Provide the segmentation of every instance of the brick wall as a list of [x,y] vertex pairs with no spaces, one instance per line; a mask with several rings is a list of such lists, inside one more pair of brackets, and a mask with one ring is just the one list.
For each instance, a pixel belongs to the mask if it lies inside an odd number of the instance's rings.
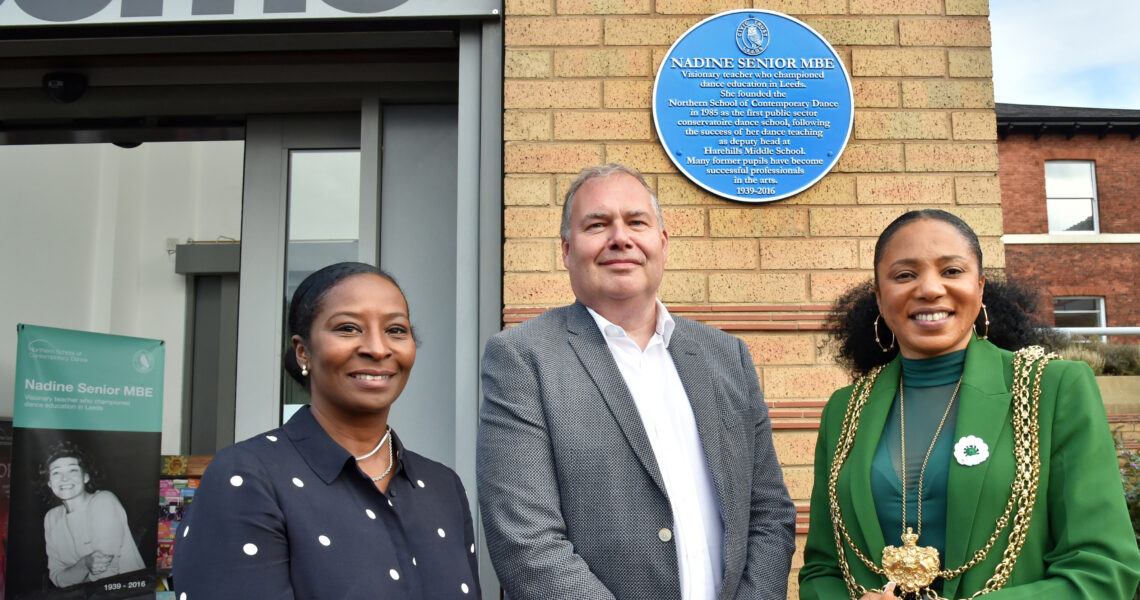
[[[1036,136],[1018,133],[1000,141],[999,147],[1002,206],[1008,234],[1042,234],[1048,231],[1045,191],[1044,163],[1048,160],[1093,160],[1096,165],[1099,222],[1101,233],[1140,234],[1140,140],[1125,134],[1111,134],[1102,138],[1091,133],[1069,137],[1059,134]],[[1059,296],[1099,296],[1105,299],[1106,323],[1111,326],[1140,326],[1140,244],[1058,244],[1020,245],[1006,246],[1006,265],[1008,274],[1031,284],[1042,293],[1045,318],[1052,322],[1052,298]],[[1113,341],[1140,342],[1140,338],[1120,337]]]
[[1095,162],[1100,228],[1101,233],[1140,233],[1140,138],[1133,139],[1129,134],[1111,134],[1102,138],[1093,134],[1076,135],[1070,139],[1060,134],[1048,134],[1037,138],[1028,134],[1014,134],[999,142],[1000,174],[1003,213],[1007,224],[1006,233],[1019,234],[1048,233],[1046,206],[1044,164],[1048,160],[1090,160]]
[[[514,323],[573,298],[559,258],[558,231],[561,197],[577,171],[589,164],[618,161],[642,170],[658,193],[671,237],[669,262],[660,295],[673,309],[741,336],[751,348],[773,417],[777,448],[791,492],[802,512],[801,533],[806,530],[806,503],[812,484],[811,466],[819,411],[831,391],[847,383],[847,375],[833,364],[821,326],[825,308],[846,288],[869,277],[874,238],[892,218],[912,207],[940,207],[963,216],[982,236],[989,267],[1004,267],[1000,198],[987,0],[515,0],[506,0],[504,109],[504,322]],[[735,8],[758,8],[785,12],[808,23],[834,45],[852,77],[856,106],[852,137],[837,167],[813,188],[781,202],[754,206],[721,200],[699,189],[676,171],[656,139],[650,111],[654,75],[669,46],[691,26],[714,13]]]
[[1052,302],[1054,297],[1083,296],[1099,296],[1105,299],[1106,323],[1110,326],[1137,326],[1140,322],[1140,302],[1136,299],[1140,291],[1140,244],[1110,244],[1050,245],[1009,245],[1006,250],[1007,274],[1029,284],[1041,293],[1045,318],[1052,323]]

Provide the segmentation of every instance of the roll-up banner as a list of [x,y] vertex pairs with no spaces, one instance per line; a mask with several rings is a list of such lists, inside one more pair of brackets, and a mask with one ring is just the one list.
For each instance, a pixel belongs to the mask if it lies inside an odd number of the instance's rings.
[[20,324],[18,331],[13,423],[12,476],[6,578],[8,600],[131,598],[153,593],[155,572],[157,483],[159,474],[164,355],[163,341]]

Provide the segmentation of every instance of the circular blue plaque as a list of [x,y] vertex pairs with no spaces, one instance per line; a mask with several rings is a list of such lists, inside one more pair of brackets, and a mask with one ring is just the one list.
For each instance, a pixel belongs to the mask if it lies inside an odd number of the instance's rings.
[[772,11],[743,9],[717,14],[693,26],[673,44],[659,68],[653,94],[653,116],[659,139],[678,170],[704,189],[724,198],[750,203],[769,202],[792,196],[814,185],[835,165],[846,145],[852,125],[854,104],[850,78],[833,47],[811,27],[793,17]]

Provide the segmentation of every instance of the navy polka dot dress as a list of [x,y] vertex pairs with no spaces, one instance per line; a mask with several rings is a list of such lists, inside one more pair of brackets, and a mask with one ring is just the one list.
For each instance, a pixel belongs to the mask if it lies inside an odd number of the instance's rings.
[[385,495],[357,467],[351,455],[325,433],[306,406],[282,427],[220,451],[208,468],[178,533],[174,553],[174,586],[178,600],[351,599],[472,599],[480,597],[472,523],[465,492],[457,475],[447,467],[405,449],[393,434],[399,461]]

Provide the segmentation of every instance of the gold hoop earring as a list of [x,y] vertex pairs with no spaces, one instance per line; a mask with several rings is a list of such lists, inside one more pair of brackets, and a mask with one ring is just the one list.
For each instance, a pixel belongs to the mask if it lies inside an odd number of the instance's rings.
[[981,307],[984,318],[984,323],[985,327],[984,334],[978,336],[977,329],[977,324],[976,319],[973,327],[975,335],[979,337],[983,340],[988,340],[988,334],[990,322],[986,308],[985,304],[982,303]]
[[893,333],[888,329],[892,337],[891,345],[884,347],[882,344],[879,335],[879,321],[881,315],[877,315],[873,323],[874,334],[875,336],[875,341],[883,353],[888,353],[894,347],[896,339]]
[[307,365],[303,364],[301,366],[301,374],[303,377],[308,375],[308,372]]

